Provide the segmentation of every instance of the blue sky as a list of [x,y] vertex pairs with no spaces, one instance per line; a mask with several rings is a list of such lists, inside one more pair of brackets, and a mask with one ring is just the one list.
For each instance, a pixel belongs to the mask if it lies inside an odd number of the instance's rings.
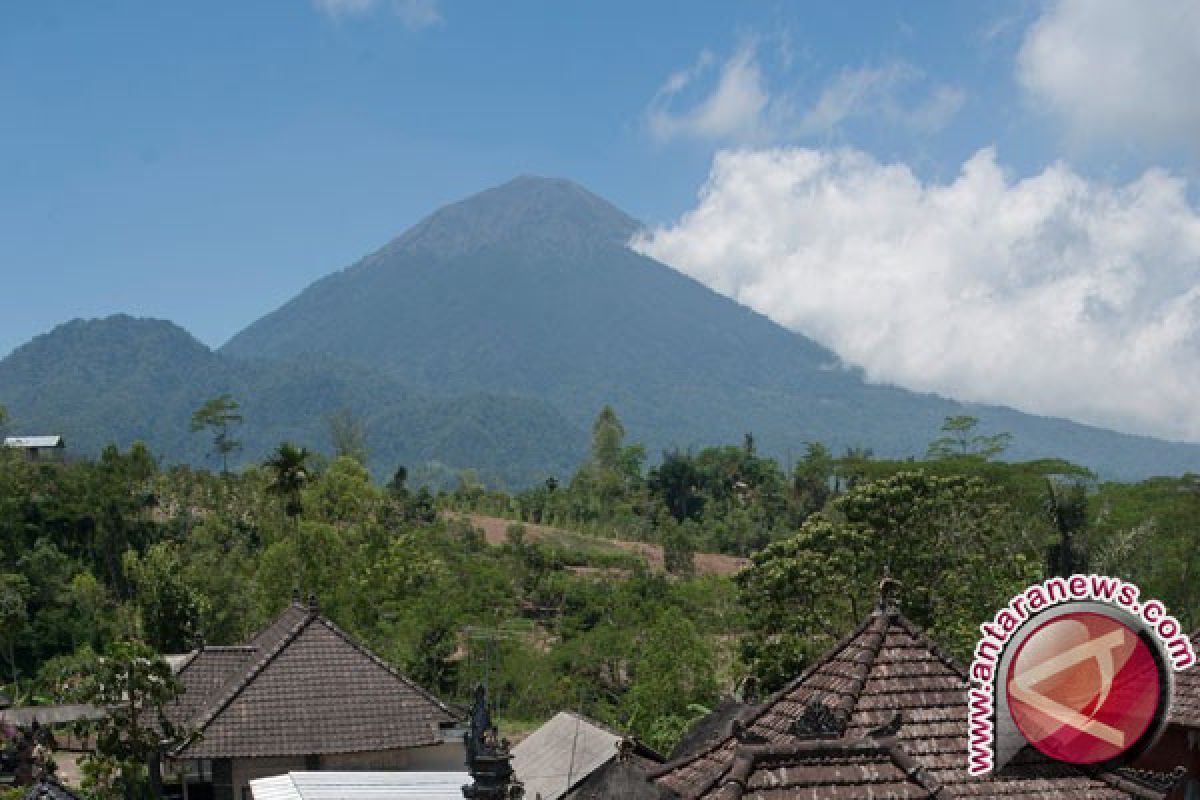
[[[706,181],[716,195],[735,181],[717,178],[718,154],[786,152],[849,153],[903,169],[924,188],[952,186],[972,158],[988,147],[1011,189],[1059,164],[1095,197],[1127,187],[1152,170],[1181,183],[1186,211],[1195,209],[1200,114],[1190,85],[1197,0],[1151,0],[1147,5],[1096,0],[1111,10],[1082,17],[1079,0],[1041,3],[783,2],[455,2],[451,0],[342,0],[164,3],[9,3],[0,8],[0,237],[3,249],[0,355],[69,318],[123,312],[172,319],[213,347],[320,276],[352,263],[444,203],[525,173],[570,177],[661,230],[654,254],[752,306],[764,287],[737,286],[694,257],[704,238],[688,225]],[[822,339],[867,367],[894,356],[847,344],[845,331],[795,310],[767,307],[765,313]],[[1086,58],[1114,36],[1143,43],[1126,76],[1095,75]],[[1061,63],[1062,42],[1081,43],[1080,64]],[[1138,415],[1127,410],[1099,420],[1138,429]],[[775,276],[785,273],[792,254],[758,265]],[[1172,274],[1182,284],[1196,265],[1189,255]],[[881,379],[917,385],[910,375],[876,371]],[[1142,97],[1146,75],[1161,89]]]

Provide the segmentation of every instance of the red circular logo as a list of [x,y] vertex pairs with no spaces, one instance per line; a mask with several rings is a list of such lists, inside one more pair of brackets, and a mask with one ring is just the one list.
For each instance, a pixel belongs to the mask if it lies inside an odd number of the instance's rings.
[[1074,612],[1053,618],[1037,628],[1021,643],[1010,664],[1007,679],[1007,701],[1014,722],[1026,740],[1050,758],[1077,764],[1094,764],[1116,758],[1134,746],[1148,730],[1158,714],[1161,694],[1159,665],[1147,644],[1127,625],[1102,613]]

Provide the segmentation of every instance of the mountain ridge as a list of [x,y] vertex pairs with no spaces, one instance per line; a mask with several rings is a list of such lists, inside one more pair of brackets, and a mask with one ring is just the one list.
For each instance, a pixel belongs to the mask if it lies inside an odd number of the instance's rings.
[[327,441],[323,415],[346,407],[368,422],[377,475],[413,459],[476,468],[512,486],[567,472],[583,458],[590,421],[604,404],[616,408],[631,441],[644,443],[652,459],[662,451],[736,442],[753,432],[763,452],[790,462],[810,443],[871,448],[881,457],[922,456],[947,416],[979,416],[981,433],[1012,432],[1011,459],[1059,457],[1093,468],[1104,477],[1133,478],[1200,470],[1200,445],[1172,442],[867,382],[861,370],[844,366],[832,351],[627,246],[639,222],[570,181],[526,176],[437,210],[371,254],[316,281],[212,351],[176,326],[119,315],[98,321],[75,321],[35,338],[0,361],[0,401],[29,424],[75,426],[77,443],[144,438],[169,459],[202,461],[202,438],[185,432],[191,411],[215,392],[231,391],[258,425],[243,457],[254,461],[285,437],[312,445]]
[[383,371],[423,390],[507,392],[544,399],[582,428],[605,403],[616,408],[634,440],[645,442],[651,452],[738,440],[752,430],[763,447],[782,457],[802,451],[806,441],[823,441],[835,447],[867,446],[886,456],[922,455],[946,416],[969,414],[983,418],[985,429],[1000,425],[1014,433],[1012,457],[1072,457],[1107,474],[1127,476],[1200,468],[1200,446],[1170,443],[981,404],[969,404],[864,381],[861,370],[846,367],[833,352],[627,246],[640,222],[570,181],[526,176],[441,208],[351,267],[321,279],[230,339],[218,352],[239,357],[275,358],[320,355]]

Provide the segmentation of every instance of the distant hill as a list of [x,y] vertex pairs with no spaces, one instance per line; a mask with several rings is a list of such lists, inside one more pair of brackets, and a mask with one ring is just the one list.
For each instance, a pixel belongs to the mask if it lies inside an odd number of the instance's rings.
[[100,320],[68,322],[17,349],[0,363],[0,398],[20,431],[63,433],[72,452],[93,454],[111,442],[124,447],[140,439],[169,461],[216,464],[207,457],[209,439],[189,431],[191,413],[210,397],[227,391],[241,402],[246,421],[236,433],[246,444],[238,462],[261,461],[281,440],[288,439],[329,452],[328,413],[349,408],[364,422],[373,469],[384,477],[401,463],[414,470],[433,461],[449,470],[473,466],[491,480],[519,486],[571,469],[584,453],[585,433],[542,400],[476,392],[443,397],[411,390],[394,378],[379,372],[318,359],[246,363],[211,351],[182,329],[169,322],[118,315]]
[[858,371],[844,368],[833,353],[624,245],[639,224],[609,203],[566,181],[525,177],[439,210],[383,248],[350,267],[320,280],[231,339],[219,352],[242,359],[326,358],[384,372],[403,384],[434,393],[491,392],[540,398],[554,406],[577,428],[584,428],[604,403],[614,405],[633,439],[647,443],[651,450],[738,441],[751,430],[765,451],[785,458],[800,453],[806,441],[822,441],[836,448],[864,445],[885,456],[922,455],[946,415],[969,414],[981,418],[985,432],[1009,431],[1014,437],[1011,458],[1065,457],[1113,477],[1130,478],[1200,469],[1200,446],[1163,442],[996,407],[960,404],[944,398],[866,383]]

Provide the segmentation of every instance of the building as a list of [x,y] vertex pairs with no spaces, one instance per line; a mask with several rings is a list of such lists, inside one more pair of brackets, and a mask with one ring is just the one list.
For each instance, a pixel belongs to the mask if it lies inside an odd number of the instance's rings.
[[61,463],[64,459],[66,446],[64,437],[60,435],[48,435],[44,436],[13,436],[4,438],[4,447],[23,451],[28,461],[36,463]]
[[560,712],[514,747],[512,763],[518,779],[524,785],[526,800],[581,800],[595,798],[625,798],[633,800],[669,797],[667,793],[646,781],[648,769],[660,765],[663,759],[654,751],[639,742],[578,714],[567,712]]
[[300,771],[459,771],[464,764],[462,713],[445,704],[382,661],[319,613],[314,600],[305,605],[295,601],[273,622],[242,647],[202,647],[181,661],[177,674],[185,690],[169,712],[173,722],[196,731],[196,738],[168,754],[166,784],[191,800],[250,800],[250,780]]
[[1050,760],[1029,746],[998,772],[984,779],[967,774],[967,672],[898,611],[894,601],[881,598],[879,605],[863,623],[779,693],[733,720],[724,733],[651,773],[652,782],[686,800],[796,800],[803,798],[1024,798],[1121,800],[1163,798],[1170,781],[1160,775],[1085,769]]

